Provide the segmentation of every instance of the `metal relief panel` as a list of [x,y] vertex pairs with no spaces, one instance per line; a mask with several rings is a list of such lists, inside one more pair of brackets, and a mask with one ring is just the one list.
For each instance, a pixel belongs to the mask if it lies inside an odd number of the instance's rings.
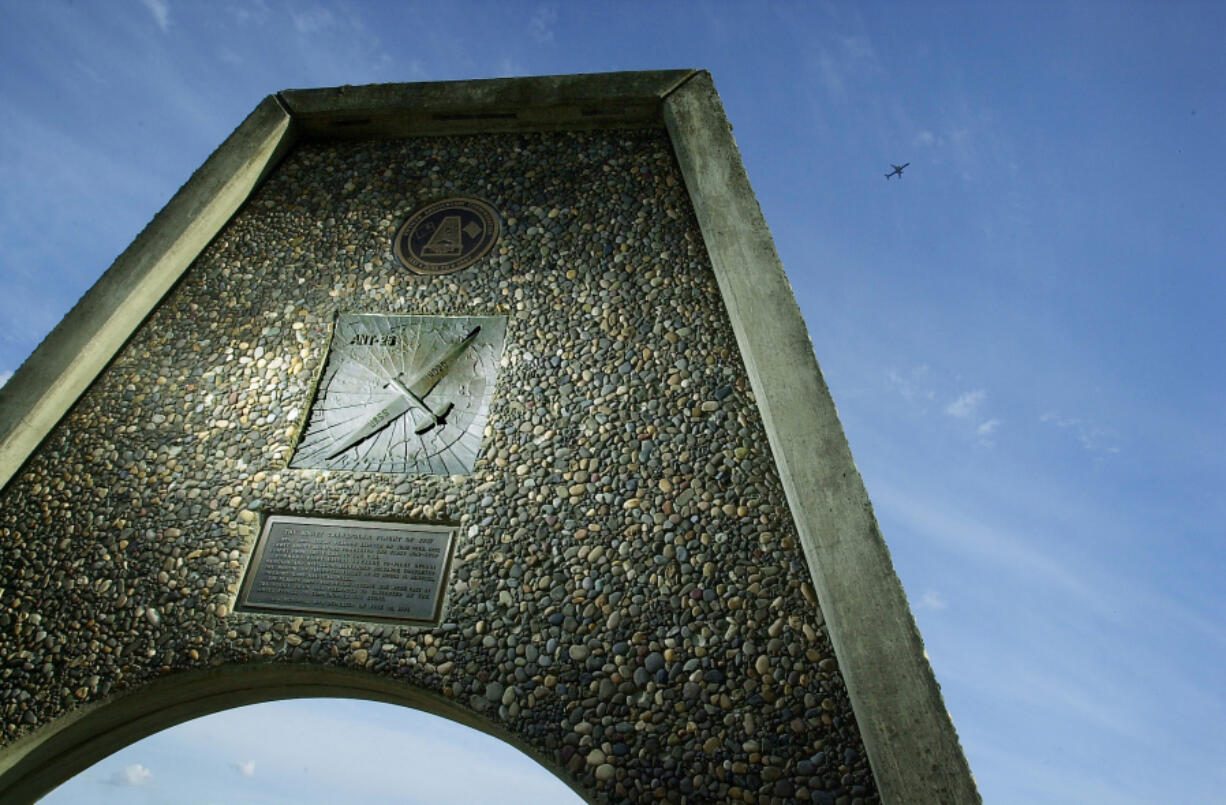
[[470,474],[480,451],[506,328],[506,317],[340,314],[337,320],[326,365],[304,434],[290,464],[290,468],[337,469],[393,473]]
[[442,596],[456,531],[452,526],[425,525],[272,515],[267,518],[239,597],[238,609],[382,620],[437,623],[441,614]]

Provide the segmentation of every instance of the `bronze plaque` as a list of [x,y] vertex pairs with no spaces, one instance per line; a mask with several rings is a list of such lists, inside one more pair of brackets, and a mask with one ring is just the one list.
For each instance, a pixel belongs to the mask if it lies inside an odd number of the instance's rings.
[[494,208],[482,200],[468,197],[454,197],[430,203],[413,212],[396,234],[393,245],[396,258],[412,272],[425,275],[443,275],[455,272],[470,266],[489,252],[500,234],[500,219]]
[[449,574],[456,528],[449,526],[270,515],[266,518],[238,600],[237,609],[307,615],[428,624],[437,624],[441,616],[444,586]]

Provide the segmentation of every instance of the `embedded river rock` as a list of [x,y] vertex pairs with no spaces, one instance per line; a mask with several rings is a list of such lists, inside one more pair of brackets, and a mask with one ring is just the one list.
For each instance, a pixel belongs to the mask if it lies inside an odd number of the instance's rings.
[[[290,91],[265,99],[0,392],[0,800],[28,803],[84,766],[153,731],[224,707],[291,696],[354,695],[419,707],[496,735],[528,753],[591,803],[975,802],[979,801],[800,320],[706,73],[664,72]],[[408,270],[397,257],[398,238],[431,270]]]
[[[8,655],[17,672],[5,681],[6,718],[26,729],[74,705],[173,670],[217,663],[318,661],[368,668],[455,699],[518,734],[610,801],[649,801],[656,787],[712,802],[763,794],[770,800],[873,798],[873,782],[823,626],[744,371],[666,136],[651,130],[447,137],[298,147],[201,256],[0,500],[5,538],[21,547],[20,559],[7,569],[6,605],[27,598],[39,614],[0,616],[22,647]],[[482,455],[469,477],[287,470],[336,310],[356,312],[506,315],[506,347]],[[444,623],[434,630],[230,612],[262,511],[460,523]],[[392,234],[416,205],[460,190],[482,194],[500,211],[506,226],[492,257],[457,275],[413,278],[390,256]],[[56,680],[55,696],[31,698],[48,677]]]

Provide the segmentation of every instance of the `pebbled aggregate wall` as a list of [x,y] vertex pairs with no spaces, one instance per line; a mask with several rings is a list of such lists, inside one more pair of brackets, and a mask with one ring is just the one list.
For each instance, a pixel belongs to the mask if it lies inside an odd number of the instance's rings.
[[[0,703],[6,744],[80,707],[185,669],[249,663],[317,663],[359,669],[446,697],[518,737],[594,802],[872,803],[879,800],[737,348],[666,134],[653,129],[575,133],[485,135],[299,145],[222,231],[0,496]],[[507,315],[509,329],[482,454],[471,477],[288,470],[336,312]],[[232,606],[264,511],[461,524],[443,624],[432,628],[234,612]],[[394,230],[419,203],[454,194],[481,196],[498,208],[506,225],[493,253],[470,269],[442,278],[414,278],[391,257]]]

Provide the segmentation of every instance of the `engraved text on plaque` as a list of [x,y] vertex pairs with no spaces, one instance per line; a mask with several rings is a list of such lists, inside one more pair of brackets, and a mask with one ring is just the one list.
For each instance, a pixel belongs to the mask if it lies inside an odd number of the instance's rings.
[[437,623],[441,615],[444,584],[449,570],[455,528],[446,526],[270,515],[266,519],[239,597],[238,609],[361,619]]

